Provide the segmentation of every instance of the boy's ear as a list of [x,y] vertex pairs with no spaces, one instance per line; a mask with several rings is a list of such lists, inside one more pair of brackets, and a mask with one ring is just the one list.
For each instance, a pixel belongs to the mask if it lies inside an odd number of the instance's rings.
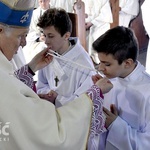
[[126,59],[124,62],[125,64],[125,68],[129,68],[133,66],[134,62],[133,59],[129,58],[130,59]]
[[71,34],[70,32],[66,32],[64,35],[64,39],[67,40],[68,40]]

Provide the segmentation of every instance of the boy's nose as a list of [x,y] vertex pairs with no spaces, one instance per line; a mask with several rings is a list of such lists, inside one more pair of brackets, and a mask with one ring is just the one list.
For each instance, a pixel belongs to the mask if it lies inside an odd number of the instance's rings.
[[49,45],[49,40],[48,42],[47,37],[45,37],[45,44],[48,45]]
[[105,67],[103,63],[100,63],[98,69],[98,71],[104,71],[105,69]]

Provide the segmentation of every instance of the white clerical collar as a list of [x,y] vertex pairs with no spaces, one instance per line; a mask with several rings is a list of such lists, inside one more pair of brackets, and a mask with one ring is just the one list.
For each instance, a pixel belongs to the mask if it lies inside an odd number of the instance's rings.
[[73,46],[69,40],[69,46],[67,50],[63,53],[62,52],[62,56],[69,52],[73,47],[74,45]]

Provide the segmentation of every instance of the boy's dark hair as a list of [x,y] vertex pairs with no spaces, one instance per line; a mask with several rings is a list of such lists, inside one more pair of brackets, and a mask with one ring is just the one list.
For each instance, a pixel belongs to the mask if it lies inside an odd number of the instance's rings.
[[47,10],[46,10],[43,15],[39,18],[39,21],[37,25],[38,26],[41,28],[43,28],[43,29],[49,26],[54,26],[54,27],[61,35],[62,37],[66,32],[70,32],[71,34],[72,30],[72,23],[68,14],[64,9],[56,8],[51,8]]
[[122,26],[118,26],[118,27],[113,28],[107,31],[102,35],[92,44],[93,48],[96,52],[101,53],[101,52],[107,54],[105,55],[112,54],[114,57],[114,59],[118,60],[118,64],[122,64],[123,61],[129,58],[133,59],[134,63],[137,59],[138,51],[138,44],[137,39],[134,34],[132,30],[128,28]]

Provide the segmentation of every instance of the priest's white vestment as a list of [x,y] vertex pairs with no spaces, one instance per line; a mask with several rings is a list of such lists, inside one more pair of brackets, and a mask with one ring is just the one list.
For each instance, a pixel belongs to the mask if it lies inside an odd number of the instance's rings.
[[0,50],[0,113],[0,127],[1,131],[0,138],[0,150],[62,150],[85,150],[89,132],[92,112],[92,103],[88,96],[84,94],[77,99],[67,105],[57,109],[55,107],[52,103],[41,99],[37,96],[33,90],[28,87],[22,82],[15,78],[12,65],[2,53]]

